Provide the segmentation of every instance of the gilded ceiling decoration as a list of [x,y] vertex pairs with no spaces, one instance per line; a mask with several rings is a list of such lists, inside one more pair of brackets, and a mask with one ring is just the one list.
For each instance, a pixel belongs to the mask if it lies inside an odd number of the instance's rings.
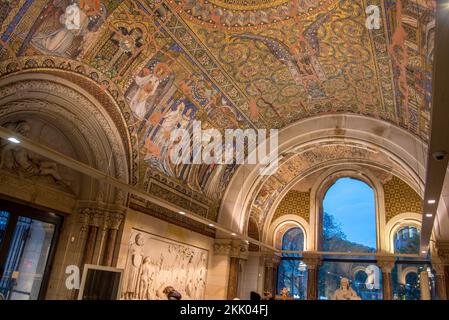
[[[381,119],[402,127],[427,142],[429,129],[434,29],[434,1],[416,0],[389,1],[341,0],[208,0],[0,0],[0,56],[3,76],[35,70],[65,69],[87,76],[86,87],[92,86],[92,80],[105,92],[116,100],[127,123],[130,136],[139,149],[131,156],[136,163],[136,183],[149,192],[165,188],[170,201],[189,204],[193,198],[205,216],[213,216],[236,165],[173,165],[168,159],[171,150],[167,140],[168,133],[173,127],[190,129],[194,120],[201,120],[203,129],[268,128],[282,128],[303,118],[335,113],[354,113]],[[379,6],[381,13],[380,28],[369,30],[365,25],[367,16],[364,9],[370,4]],[[271,178],[273,191],[295,172],[282,168],[279,173]]]

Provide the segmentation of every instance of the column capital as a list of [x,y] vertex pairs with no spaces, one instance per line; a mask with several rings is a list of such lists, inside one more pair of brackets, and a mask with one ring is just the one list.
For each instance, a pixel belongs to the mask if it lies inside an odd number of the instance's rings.
[[245,261],[248,257],[248,244],[244,241],[233,239],[216,239],[214,245],[214,254],[219,255],[226,255],[234,258],[245,259]]
[[113,204],[105,203],[101,201],[79,201],[77,205],[77,210],[79,214],[80,223],[86,226],[90,226],[101,227],[107,229],[114,229],[118,230],[120,226],[123,221],[126,214],[126,208],[118,204]]
[[431,262],[432,268],[435,272],[437,276],[444,276],[445,274],[445,266],[447,266],[447,264],[441,263],[441,261],[437,259],[432,259]]
[[394,255],[390,254],[378,254],[380,255],[376,255],[376,259],[378,267],[380,268],[382,272],[387,273],[391,273],[392,270],[395,266],[396,259],[395,259]]
[[274,268],[278,266],[281,261],[281,257],[273,252],[268,252],[264,254],[263,255],[264,267]]
[[445,265],[449,265],[449,241],[445,240],[437,240],[434,245],[437,255],[437,260],[441,261],[439,262]]
[[305,251],[307,252],[303,252],[303,261],[307,266],[310,269],[319,269],[317,268],[322,264],[321,255],[315,252],[309,251]]

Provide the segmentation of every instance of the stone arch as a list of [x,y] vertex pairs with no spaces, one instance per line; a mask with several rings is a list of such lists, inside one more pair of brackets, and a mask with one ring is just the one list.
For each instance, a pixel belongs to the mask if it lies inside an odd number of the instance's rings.
[[299,227],[302,231],[304,235],[304,251],[309,250],[310,227],[306,220],[299,216],[293,214],[289,214],[280,217],[273,221],[267,234],[265,240],[266,243],[280,249],[281,242],[277,241],[281,232],[281,240],[283,235],[288,229],[295,227]]
[[385,227],[385,234],[387,238],[387,243],[386,251],[394,254],[394,238],[398,230],[403,227],[410,226],[416,227],[419,231],[421,229],[422,215],[417,213],[407,212],[408,213],[403,213],[395,216],[389,220]]
[[[85,163],[125,182],[129,182],[131,178],[129,139],[122,138],[121,131],[117,126],[115,121],[110,114],[96,98],[82,88],[63,78],[51,74],[40,72],[32,72],[9,76],[0,80],[0,103],[2,107],[0,111],[0,118],[3,123],[18,121],[25,119],[29,121],[39,121],[48,126],[55,127],[65,138],[65,142],[69,141],[76,152],[72,154],[76,159]],[[115,196],[110,194],[100,196],[106,201],[119,201],[124,205],[127,196],[117,191]],[[91,199],[97,197],[94,190],[83,190],[83,194],[78,195],[79,199]],[[92,186],[98,183],[93,181],[82,184]],[[89,179],[87,176],[82,179]],[[52,146],[57,150],[57,146]],[[120,199],[115,199],[117,195]]]
[[138,159],[139,155],[137,134],[134,125],[136,121],[127,102],[120,88],[109,78],[96,69],[80,61],[68,59],[66,57],[46,56],[34,56],[32,57],[23,57],[6,60],[0,63],[0,79],[1,83],[8,83],[12,79],[40,79],[32,75],[41,74],[49,76],[54,76],[76,90],[80,89],[84,94],[88,94],[99,107],[105,110],[114,123],[126,147],[126,153],[129,165],[129,182],[134,185],[138,183]]
[[322,213],[322,202],[327,191],[339,178],[346,177],[350,177],[362,181],[371,187],[374,193],[375,198],[376,226],[376,238],[377,250],[382,251],[384,244],[384,233],[385,219],[384,196],[381,182],[367,169],[352,165],[344,165],[336,166],[323,173],[316,181],[311,191],[311,228],[314,240],[314,249],[317,250],[320,248],[320,235]]
[[[338,139],[344,142],[353,141],[373,147],[389,156],[395,164],[403,168],[404,178],[407,178],[407,182],[415,188],[419,194],[423,192],[427,146],[422,140],[403,129],[380,120],[358,115],[340,114],[308,118],[297,122],[279,131],[279,154],[283,155],[294,150],[299,146],[312,148],[317,141],[334,141]],[[240,232],[244,230],[255,189],[263,182],[258,174],[260,165],[240,166],[231,180],[224,195],[219,214],[219,222],[232,229]]]

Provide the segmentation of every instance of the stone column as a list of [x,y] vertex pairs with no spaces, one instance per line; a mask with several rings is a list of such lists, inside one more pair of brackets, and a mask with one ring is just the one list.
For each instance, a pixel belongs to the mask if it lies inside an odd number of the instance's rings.
[[114,250],[118,231],[125,215],[126,209],[120,205],[112,204],[107,204],[100,201],[84,201],[79,203],[81,215],[82,228],[87,233],[81,260],[82,264],[100,264],[108,266],[112,266]]
[[431,296],[429,283],[429,279],[428,272],[425,270],[420,273],[420,282],[421,300],[431,300]]
[[307,283],[307,300],[318,300],[318,274],[319,268],[321,264],[321,256],[314,252],[303,252],[303,261],[307,266],[307,272],[308,276]]
[[108,212],[106,218],[106,222],[107,234],[102,264],[106,266],[112,266],[113,258],[117,237],[118,231],[123,220],[125,215],[120,212]]
[[244,243],[239,240],[231,240],[230,255],[230,265],[228,281],[227,295],[227,299],[231,300],[239,296],[239,285],[240,279],[239,275],[240,267],[242,260],[247,260],[248,256],[248,244]]
[[[216,277],[223,278],[228,281],[223,281],[225,292],[223,292],[223,298],[231,300],[239,296],[239,273],[242,260],[246,260],[248,257],[248,244],[244,243],[239,240],[229,239],[216,239],[214,246],[214,262],[222,266],[215,270],[211,270],[217,272]],[[223,274],[223,273],[227,273],[227,279]]]
[[432,267],[435,272],[435,279],[436,291],[438,300],[447,300],[446,284],[445,277],[445,266],[440,260],[436,259],[432,259]]
[[234,298],[238,297],[238,293],[239,271],[239,259],[235,257],[231,257],[230,260],[230,266],[227,293],[227,299],[230,300],[234,299]]
[[264,276],[264,291],[266,292],[270,292],[274,298],[276,294],[276,284],[277,272],[278,266],[280,262],[280,257],[272,253],[268,253],[264,255],[264,269],[265,267]]
[[395,265],[395,257],[392,255],[383,255],[381,256],[377,256],[377,264],[380,269],[381,269],[382,273],[382,284],[383,296],[383,300],[392,300],[393,298],[392,285],[392,281],[391,272]]
[[449,241],[442,241],[440,240],[435,242],[435,251],[434,257],[432,260],[432,266],[436,273],[436,287],[439,300],[448,300],[449,296]]
[[92,264],[94,260],[94,256],[97,239],[99,231],[99,228],[101,224],[101,212],[95,207],[91,208],[83,210],[84,214],[87,214],[87,219],[83,219],[87,222],[87,237],[82,260],[82,267],[85,264]]

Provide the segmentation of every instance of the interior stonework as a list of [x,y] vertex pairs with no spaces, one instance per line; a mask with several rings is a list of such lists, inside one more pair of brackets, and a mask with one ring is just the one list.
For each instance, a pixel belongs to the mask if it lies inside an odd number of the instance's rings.
[[[170,286],[185,300],[215,300],[250,299],[251,294],[270,295],[275,299],[315,300],[340,298],[340,283],[326,273],[347,279],[355,294],[346,299],[449,299],[449,187],[444,125],[449,118],[439,66],[444,59],[445,45],[437,46],[440,4],[432,0],[370,0],[277,1],[185,0],[16,0],[0,2],[0,278],[0,299],[76,300],[89,295],[85,276],[90,268],[121,273],[121,287],[112,298],[127,300],[170,300]],[[238,141],[217,141],[212,135],[225,136],[226,132],[276,131],[277,170],[268,175],[261,174],[267,163],[249,163],[255,152],[232,153],[230,162],[196,160],[195,133],[197,123],[204,134],[198,148],[207,146],[210,158]],[[346,177],[364,184],[372,193],[372,243],[364,238],[364,224],[353,217],[353,231],[338,214],[370,211],[352,208],[350,199],[332,212],[325,211],[324,200],[330,189]],[[369,27],[369,4],[380,10],[376,28]],[[179,147],[192,147],[192,152],[180,162],[173,162]],[[178,129],[188,134],[188,141],[173,136]],[[417,290],[407,289],[412,280]]]

